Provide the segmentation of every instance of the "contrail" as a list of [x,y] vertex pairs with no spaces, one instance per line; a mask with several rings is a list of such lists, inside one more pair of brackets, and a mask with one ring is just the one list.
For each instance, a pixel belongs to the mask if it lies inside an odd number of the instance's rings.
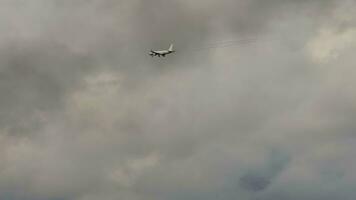
[[[183,50],[183,52],[198,52],[213,49],[220,48],[224,48],[234,46],[246,45],[247,44],[255,43],[261,39],[262,38],[255,37],[253,38],[248,38],[236,40],[232,40],[217,42],[206,45],[199,48],[195,48]],[[269,40],[271,40],[270,38]]]
[[201,48],[192,50],[194,52],[207,50],[212,49],[228,47],[233,46],[238,46],[240,45],[253,43],[257,42],[257,39],[253,39],[249,40],[245,40],[233,41],[217,43],[218,44],[206,46]]

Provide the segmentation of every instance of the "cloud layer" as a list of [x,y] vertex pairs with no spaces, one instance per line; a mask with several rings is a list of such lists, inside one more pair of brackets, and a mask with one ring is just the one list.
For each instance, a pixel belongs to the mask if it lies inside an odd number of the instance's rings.
[[[198,199],[217,200],[290,200],[305,199],[310,200],[355,199],[356,176],[355,145],[356,92],[353,87],[356,83],[355,67],[356,39],[356,3],[351,0],[316,0],[312,1],[274,0],[203,1],[175,0],[70,1],[64,0],[0,0],[0,116],[0,199],[19,200],[92,200],[100,199],[145,200],[194,200]],[[147,50],[153,48],[164,48],[172,41],[177,48],[177,54],[162,59],[148,57]],[[254,37],[253,43],[208,49],[203,48],[224,41],[241,40]],[[205,49],[197,52],[191,49]]]

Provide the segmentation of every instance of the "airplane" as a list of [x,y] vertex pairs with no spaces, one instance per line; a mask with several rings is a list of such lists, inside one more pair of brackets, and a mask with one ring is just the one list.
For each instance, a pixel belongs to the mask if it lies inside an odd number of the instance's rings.
[[168,50],[161,50],[155,51],[151,50],[149,54],[151,57],[156,56],[161,57],[161,56],[165,57],[168,53],[169,54],[176,52],[173,50],[173,44],[171,44]]

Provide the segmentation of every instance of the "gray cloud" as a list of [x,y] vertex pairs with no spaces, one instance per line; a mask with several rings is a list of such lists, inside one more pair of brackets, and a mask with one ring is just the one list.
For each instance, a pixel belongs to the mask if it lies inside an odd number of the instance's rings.
[[[0,94],[0,199],[81,200],[108,199],[146,200],[181,199],[258,200],[281,199],[354,199],[355,175],[354,150],[355,111],[354,73],[356,42],[354,2],[350,0],[280,1],[244,0],[234,1],[142,0],[114,1],[0,0]],[[170,42],[175,42],[178,53],[164,59],[152,59],[146,53],[150,48],[165,48]],[[253,43],[199,51],[192,51],[220,42],[254,37]]]

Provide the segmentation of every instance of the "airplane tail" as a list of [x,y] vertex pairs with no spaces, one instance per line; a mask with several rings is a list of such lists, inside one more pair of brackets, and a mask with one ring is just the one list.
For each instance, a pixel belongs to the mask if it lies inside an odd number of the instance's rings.
[[171,44],[169,48],[169,52],[170,50],[172,53],[173,49],[173,44]]

